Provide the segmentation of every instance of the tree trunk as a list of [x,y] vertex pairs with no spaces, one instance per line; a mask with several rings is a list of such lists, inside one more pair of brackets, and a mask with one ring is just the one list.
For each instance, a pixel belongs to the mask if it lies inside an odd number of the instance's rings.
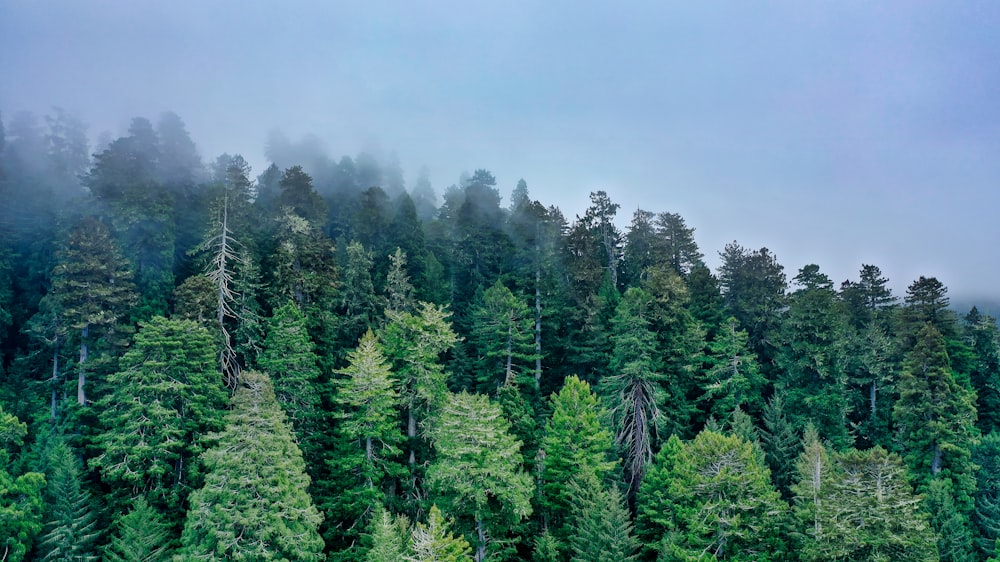
[[876,413],[876,397],[877,391],[876,382],[873,380],[870,386],[869,392],[870,408],[871,415],[874,421]]
[[481,562],[485,560],[486,550],[486,538],[485,531],[482,519],[476,519],[476,529],[478,541],[475,556],[476,562]]
[[88,354],[87,338],[89,331],[89,325],[83,328],[81,332],[81,338],[78,375],[78,403],[81,405],[86,405],[86,394],[85,390],[86,378],[85,364],[87,360]]
[[415,464],[415,452],[414,441],[417,436],[417,425],[413,411],[413,403],[411,402],[408,409],[407,416],[408,416],[407,423],[407,434],[409,445],[409,457],[408,462],[412,469]]
[[536,267],[535,276],[535,351],[536,355],[535,362],[535,376],[536,390],[540,389],[540,380],[542,372],[541,337],[542,324],[540,282],[540,269]]
[[59,339],[57,335],[54,344],[52,378],[51,401],[51,421],[54,423],[57,417],[57,406],[59,379]]
[[931,469],[932,475],[936,475],[940,472],[942,463],[942,450],[939,445],[935,444],[933,448],[933,456],[932,460]]

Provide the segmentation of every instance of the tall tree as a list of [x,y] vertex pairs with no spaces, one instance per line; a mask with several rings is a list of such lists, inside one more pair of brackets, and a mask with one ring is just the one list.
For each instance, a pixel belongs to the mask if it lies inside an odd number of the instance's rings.
[[[323,542],[317,530],[322,519],[306,492],[309,481],[302,458],[266,375],[245,370],[233,399],[233,409],[226,415],[226,428],[213,436],[214,446],[203,454],[202,460],[206,473],[204,486],[192,494],[178,555],[184,559],[219,557],[235,560],[323,561]],[[233,473],[243,475],[234,480]]]
[[481,562],[486,558],[488,548],[499,546],[508,531],[517,523],[532,513],[531,499],[534,487],[531,478],[522,468],[521,444],[509,434],[510,424],[503,416],[500,408],[487,397],[463,392],[449,397],[442,406],[436,419],[429,423],[427,430],[438,456],[427,470],[427,485],[435,502],[445,506],[447,511],[471,523],[476,545],[475,560]]
[[499,279],[478,297],[470,312],[472,323],[471,339],[476,347],[479,358],[478,375],[478,391],[491,392],[501,385],[514,383],[520,374],[528,373],[534,366],[535,354],[534,329],[535,319],[526,303],[511,292]]
[[650,295],[639,288],[630,288],[626,292],[612,319],[614,352],[609,363],[610,375],[603,380],[599,388],[612,415],[616,443],[623,458],[628,497],[633,497],[637,491],[646,469],[652,458],[662,414],[661,408],[666,399],[656,349],[656,337],[649,327]]
[[411,543],[412,555],[402,559],[411,562],[461,562],[471,560],[471,546],[462,536],[457,537],[450,531],[448,522],[436,505],[432,505],[428,514],[428,521],[426,525],[418,523],[412,533]]
[[695,267],[703,265],[703,255],[700,251],[694,239],[694,228],[690,228],[679,214],[665,212],[657,215],[655,223],[658,243],[656,251],[667,264],[677,273],[686,278]]
[[616,463],[611,460],[613,452],[613,434],[601,424],[607,415],[588,384],[575,376],[566,379],[562,389],[550,397],[551,416],[545,426],[545,435],[542,441],[541,449],[544,453],[541,472],[542,504],[546,509],[550,528],[558,529],[572,511],[572,501],[566,484],[576,476],[585,473],[592,473],[599,482],[604,482]]
[[724,302],[728,311],[739,321],[742,328],[747,330],[752,348],[757,352],[763,367],[767,369],[773,356],[772,334],[779,324],[779,314],[785,303],[786,277],[775,256],[766,248],[751,251],[732,241],[720,253],[721,263],[718,275]]
[[166,562],[169,558],[168,546],[170,537],[169,526],[160,513],[153,508],[141,496],[135,500],[133,507],[129,513],[117,519],[114,532],[104,552],[104,559],[109,562]]
[[119,371],[108,378],[112,391],[99,402],[101,424],[105,430],[96,438],[100,455],[91,460],[90,466],[101,469],[101,478],[111,489],[112,507],[120,511],[136,497],[145,496],[153,506],[173,516],[181,509],[191,486],[197,483],[196,459],[203,450],[201,439],[206,432],[221,429],[221,412],[226,403],[226,392],[215,368],[215,346],[207,330],[193,322],[155,317],[142,326],[131,349],[122,357]]
[[66,560],[89,561],[98,559],[96,546],[101,533],[93,509],[91,494],[82,487],[82,468],[79,460],[65,442],[60,441],[49,452],[47,462],[48,466],[46,495],[49,501],[46,517],[45,532],[40,536],[36,549],[39,560],[47,561]]
[[0,408],[0,538],[0,560],[8,560],[12,562],[21,562],[30,548],[34,539],[42,529],[43,504],[42,491],[46,484],[44,474],[37,472],[28,472],[16,475],[10,472],[10,463],[13,451],[20,446],[27,431],[26,425]]
[[745,330],[739,329],[738,323],[734,317],[729,317],[719,328],[714,341],[707,343],[706,369],[702,373],[699,403],[706,416],[722,419],[744,404],[759,399],[764,383],[756,357],[748,347],[748,336]]
[[571,562],[632,562],[638,559],[639,541],[633,534],[633,527],[629,512],[622,494],[613,483],[609,489],[591,472],[583,472],[568,482],[569,492],[574,508],[568,545],[572,555]]
[[53,272],[53,292],[66,325],[78,334],[79,350],[77,396],[78,404],[88,404],[87,374],[90,346],[95,342],[102,342],[112,355],[126,343],[130,328],[123,320],[137,299],[131,283],[131,274],[126,263],[119,253],[105,224],[92,216],[84,219],[69,233],[66,245]]

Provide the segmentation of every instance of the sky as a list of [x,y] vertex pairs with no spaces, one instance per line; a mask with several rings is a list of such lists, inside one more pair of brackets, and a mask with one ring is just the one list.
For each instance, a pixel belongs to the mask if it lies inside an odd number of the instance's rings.
[[252,1],[0,0],[0,109],[5,119],[20,109],[45,115],[55,105],[80,115],[94,134],[123,135],[132,116],[155,118],[168,109],[181,116],[206,161],[224,152],[243,154],[259,173],[266,165],[264,146],[268,133],[277,128],[293,139],[314,133],[335,157],[365,150],[397,153],[410,185],[425,165],[439,194],[463,173],[482,168],[492,171],[504,196],[524,177],[533,198],[560,207],[568,219],[584,212],[590,191],[603,190],[621,206],[619,221],[624,228],[636,209],[682,214],[711,266],[718,266],[718,253],[728,242],[774,251],[790,280],[803,265],[815,262],[836,282],[855,278],[863,262],[880,266],[899,295],[918,275],[936,276],[957,296],[1000,298],[1000,1],[842,1],[568,1],[442,2]]

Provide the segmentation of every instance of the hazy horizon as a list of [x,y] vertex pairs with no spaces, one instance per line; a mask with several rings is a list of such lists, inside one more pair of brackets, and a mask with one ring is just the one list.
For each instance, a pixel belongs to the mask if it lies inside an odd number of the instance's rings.
[[725,10],[690,4],[641,3],[615,8],[597,3],[510,3],[487,7],[373,2],[366,5],[161,2],[88,4],[61,0],[44,3],[0,2],[0,110],[5,121],[21,109],[43,115],[58,105],[87,121],[91,135],[123,135],[132,117],[156,118],[168,109],[182,117],[206,164],[223,152],[243,154],[260,174],[269,132],[278,129],[294,141],[310,133],[323,142],[331,159],[364,151],[398,155],[409,188],[424,165],[439,196],[464,173],[483,167],[494,173],[505,200],[520,177],[526,179],[532,197],[561,209],[569,220],[585,210],[590,191],[605,190],[620,207],[619,223],[626,227],[635,208],[680,213],[696,231],[696,240],[712,267],[726,242],[773,250],[790,280],[801,266],[815,262],[837,283],[856,278],[862,262],[881,266],[898,296],[919,275],[938,277],[954,297],[999,299],[997,254],[1000,164],[1000,68],[999,5],[984,2],[959,4],[889,3],[727,5]]

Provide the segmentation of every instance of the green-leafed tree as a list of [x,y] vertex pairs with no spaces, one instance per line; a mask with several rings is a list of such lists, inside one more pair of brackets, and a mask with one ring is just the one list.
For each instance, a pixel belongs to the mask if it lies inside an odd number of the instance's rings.
[[407,268],[407,254],[397,247],[394,253],[389,255],[390,262],[385,284],[386,312],[392,311],[401,312],[413,312],[416,305],[414,295],[415,289],[410,280]]
[[[932,499],[930,486],[935,480],[947,480],[948,485],[938,485],[933,498],[938,505],[950,505],[955,518],[945,519],[936,516],[932,521],[937,533],[943,533],[944,529],[938,525],[948,522],[949,533],[959,537],[958,527],[964,527],[967,535],[971,536],[971,519],[975,504],[975,466],[970,458],[979,434],[976,425],[975,393],[958,383],[950,365],[945,338],[929,321],[916,336],[914,345],[905,358],[903,370],[898,385],[900,395],[894,409],[894,421],[898,429],[904,457],[920,492]],[[953,557],[942,549],[942,559],[957,560],[966,556],[957,554]],[[944,494],[954,494],[946,499]]]
[[374,511],[371,522],[371,530],[368,539],[370,546],[365,556],[365,562],[400,562],[408,553],[408,544],[411,532],[408,517],[394,515],[383,507],[379,506]]
[[624,497],[615,484],[608,488],[591,472],[583,472],[572,478],[567,485],[572,506],[572,514],[567,542],[572,562],[632,562],[638,559],[639,541],[633,534],[633,524]]
[[[80,350],[78,367],[77,398],[79,404],[86,405],[88,401],[87,370],[94,368],[107,372],[107,357],[114,356],[127,342],[131,327],[124,321],[137,298],[131,283],[131,275],[127,263],[118,251],[105,224],[94,217],[87,217],[71,230],[52,274],[52,291],[66,326],[75,333]],[[92,353],[91,346],[96,346],[101,353]],[[88,361],[95,362],[96,366],[89,365]]]
[[599,483],[603,483],[616,465],[611,459],[613,454],[613,434],[601,424],[606,414],[587,383],[574,376],[569,376],[560,392],[550,397],[551,416],[547,422],[541,448],[544,453],[541,472],[542,504],[545,508],[549,527],[553,529],[560,529],[563,522],[567,520],[573,508],[567,483],[580,474],[593,473]]
[[786,277],[775,256],[766,248],[751,250],[744,248],[734,241],[726,246],[720,255],[722,261],[718,273],[718,279],[727,313],[737,318],[741,327],[748,332],[750,346],[758,355],[758,360],[765,369],[770,365],[774,354],[772,338],[780,323],[780,314],[785,306]]
[[788,508],[770,482],[770,471],[762,462],[754,445],[734,436],[725,436],[705,429],[690,443],[684,444],[672,437],[661,450],[646,476],[637,504],[640,533],[647,547],[658,548],[662,560],[724,559],[729,560],[784,560],[789,556],[783,534]]
[[718,329],[715,339],[707,344],[706,367],[701,376],[699,401],[702,412],[707,417],[722,419],[744,404],[759,398],[764,384],[756,357],[748,346],[748,334],[739,328],[735,318],[729,317]]
[[964,318],[963,331],[973,356],[972,369],[969,374],[973,388],[977,394],[979,410],[978,425],[984,434],[1000,429],[1000,331],[994,318],[980,313],[974,306]]
[[35,551],[38,560],[47,561],[67,560],[89,561],[98,559],[97,545],[101,536],[94,510],[91,494],[82,487],[83,471],[79,460],[71,448],[64,442],[59,441],[48,452],[46,477],[47,483],[45,494],[47,501],[45,531],[39,538]]
[[492,393],[499,386],[515,382],[519,375],[529,372],[533,369],[536,356],[534,337],[535,318],[525,302],[514,294],[499,280],[478,296],[471,310],[471,340],[475,347],[478,357],[477,390]]
[[313,188],[312,178],[305,172],[301,166],[294,166],[284,171],[278,183],[280,189],[279,202],[282,207],[318,226],[322,226],[327,216],[326,205],[322,198]]
[[782,322],[777,339],[776,362],[780,370],[775,385],[784,395],[786,414],[795,428],[800,430],[809,422],[815,424],[820,434],[838,449],[847,447],[852,444],[847,425],[848,406],[845,349],[847,338],[846,320],[838,309],[831,281],[816,265],[807,265],[801,269],[795,279],[800,288],[789,296],[789,309]]
[[386,306],[380,295],[376,294],[371,273],[374,265],[373,256],[360,242],[352,241],[346,246],[344,261],[342,265],[342,282],[339,301],[341,341],[345,343],[357,341],[365,331],[374,327],[377,323],[378,317]]
[[99,402],[101,426],[105,429],[96,439],[100,455],[90,461],[91,466],[100,470],[102,480],[112,491],[109,495],[113,509],[120,511],[136,497],[146,496],[150,504],[172,517],[177,517],[192,486],[198,482],[195,460],[202,451],[201,437],[208,432],[221,429],[222,411],[226,403],[226,393],[217,367],[214,340],[206,329],[193,322],[154,317],[142,326],[131,349],[121,359],[121,370],[108,378],[112,392]]
[[647,465],[651,462],[661,420],[661,408],[666,399],[657,351],[656,336],[649,327],[651,299],[649,294],[638,288],[631,288],[626,291],[612,318],[614,351],[609,362],[610,373],[601,383],[599,389],[611,413],[616,444],[623,459],[628,498],[633,497],[638,489]]
[[320,380],[320,374],[314,345],[309,336],[306,317],[294,303],[289,302],[274,311],[273,315],[267,322],[267,334],[263,343],[263,349],[258,359],[258,368],[269,375],[277,398],[291,423],[298,441],[308,462],[317,462],[319,453],[316,449],[322,424]]
[[694,239],[694,229],[687,226],[685,220],[677,213],[664,212],[657,215],[655,223],[656,227],[657,241],[655,252],[662,263],[669,265],[677,274],[686,277],[690,274],[693,268],[704,265],[703,256]]
[[0,558],[14,562],[21,562],[30,548],[34,539],[42,529],[43,505],[42,491],[46,483],[44,474],[37,472],[28,472],[16,475],[9,471],[12,452],[21,445],[27,430],[26,425],[0,408],[0,538]]
[[174,559],[179,561],[201,559],[323,561],[323,541],[317,529],[323,517],[313,506],[307,491],[309,480],[303,459],[266,375],[245,370],[233,399],[232,409],[226,416],[226,429],[210,437],[215,444],[200,459],[206,470],[204,486],[192,494],[181,540],[181,547]]
[[450,525],[436,505],[432,505],[428,514],[428,521],[426,525],[418,523],[413,531],[410,543],[412,554],[402,559],[408,562],[463,562],[472,560],[472,550],[468,541],[461,536],[455,536],[450,529]]
[[979,467],[976,473],[977,485],[975,498],[976,504],[974,521],[976,530],[976,544],[977,550],[983,558],[997,555],[996,544],[1000,534],[1000,434],[994,431],[984,436],[973,450],[973,462]]
[[356,349],[348,353],[348,366],[338,372],[339,378],[333,380],[336,388],[332,401],[336,408],[338,444],[337,453],[330,461],[337,480],[341,483],[339,493],[333,498],[331,506],[325,506],[337,544],[350,545],[367,525],[371,515],[377,506],[384,505],[386,500],[385,486],[389,479],[403,475],[404,469],[397,462],[403,437],[397,420],[398,392],[395,387],[390,367],[373,333],[369,330],[360,340]]
[[522,468],[521,444],[509,434],[509,422],[503,416],[500,408],[485,396],[463,393],[451,395],[442,405],[437,416],[427,423],[427,432],[438,456],[427,470],[427,485],[433,501],[446,507],[447,512],[461,518],[467,531],[475,537],[477,562],[485,560],[488,549],[495,552],[508,538],[506,532],[532,512],[530,500],[534,492],[533,480]]
[[140,496],[135,501],[130,512],[116,520],[110,542],[104,551],[104,561],[109,562],[164,562],[170,559],[168,550],[170,542],[170,526],[159,513]]
[[787,498],[792,484],[795,467],[795,461],[801,449],[799,435],[785,415],[784,400],[782,394],[774,394],[765,406],[763,416],[763,426],[761,430],[761,439],[766,461],[771,469],[773,479],[779,491]]

